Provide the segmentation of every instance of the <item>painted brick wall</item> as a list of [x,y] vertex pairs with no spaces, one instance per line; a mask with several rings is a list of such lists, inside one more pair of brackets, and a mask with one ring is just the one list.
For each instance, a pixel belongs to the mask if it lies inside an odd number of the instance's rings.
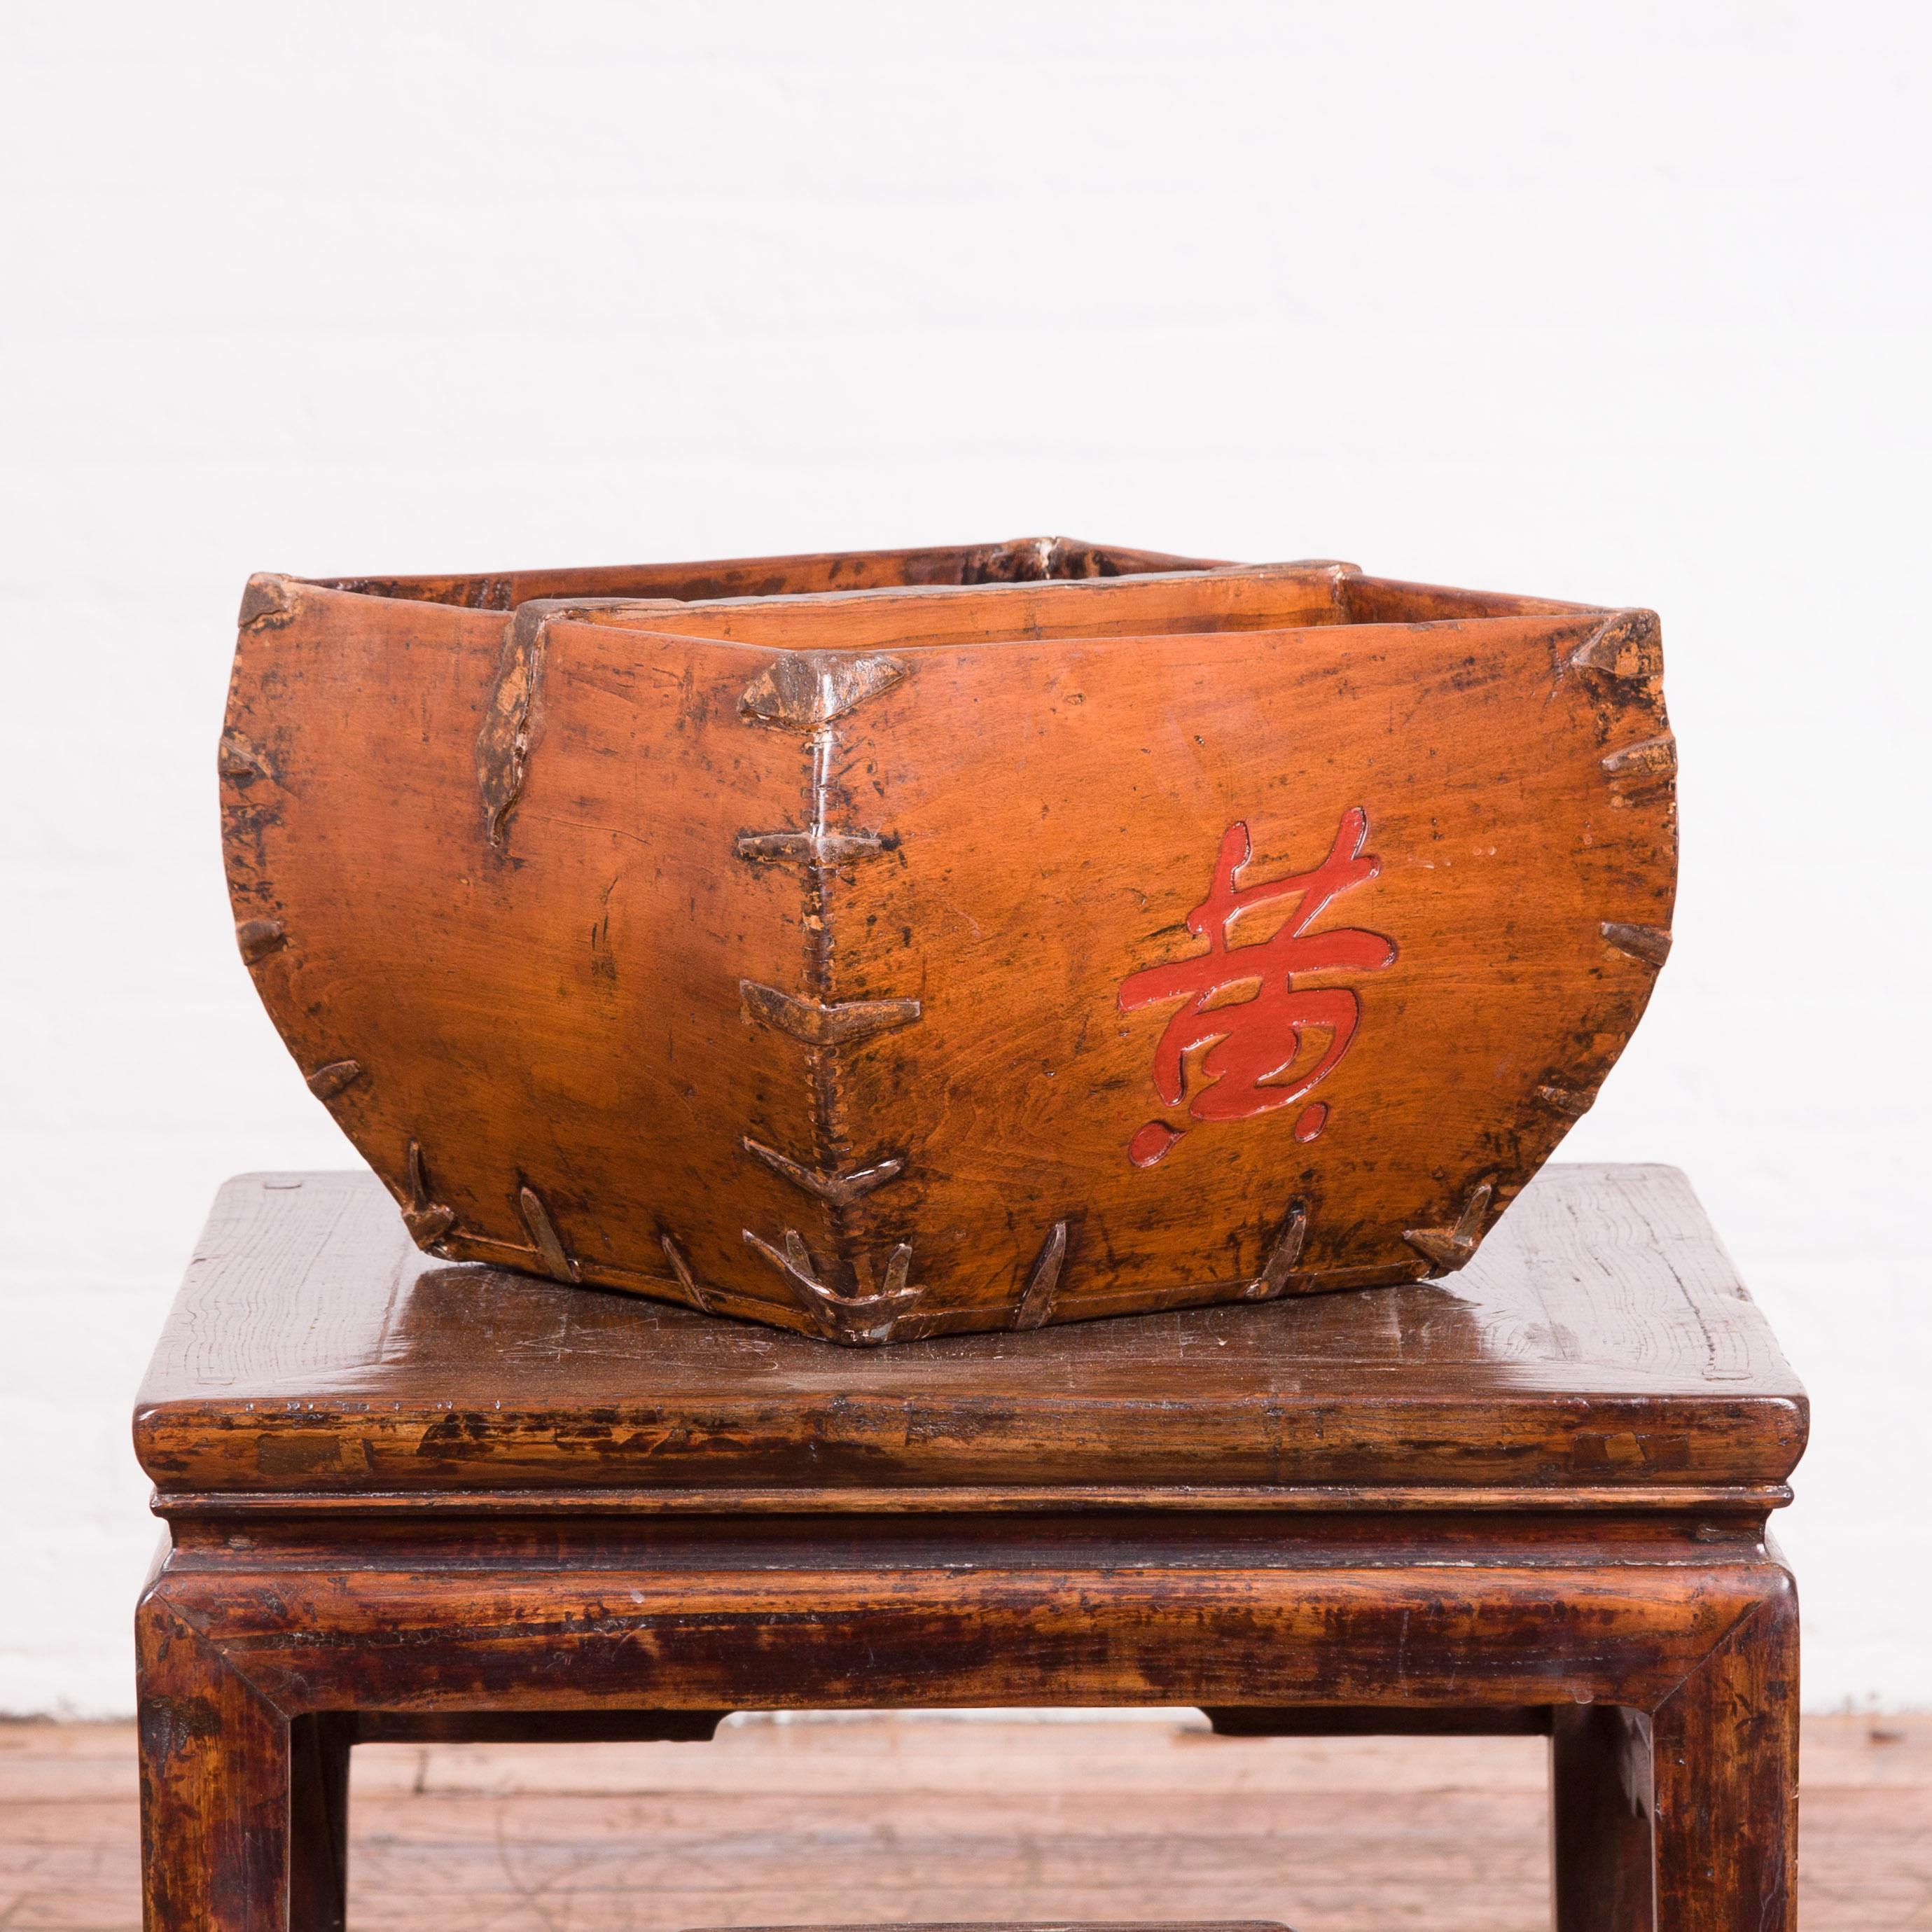
[[1785,1534],[1806,1588],[1810,1700],[1932,1703],[1932,1658],[1910,1609],[1932,1586],[1918,1465],[1932,1294],[1919,1217],[1927,1170],[1926,625],[1928,16],[1900,5],[1113,4],[833,7],[30,4],[9,14],[0,140],[0,559],[6,626],[0,1070],[5,1199],[0,1439],[11,1576],[0,1598],[0,1709],[118,1712],[130,1705],[128,1608],[154,1540],[124,1422],[146,1352],[213,1186],[230,1170],[350,1157],[269,1031],[234,953],[218,862],[212,757],[236,600],[248,572],[484,568],[976,538],[1047,530],[1231,556],[1344,555],[1388,572],[1659,608],[1683,752],[1684,864],[1678,947],[1646,1025],[1570,1150],[1685,1165],[1814,1390],[1818,1427]]

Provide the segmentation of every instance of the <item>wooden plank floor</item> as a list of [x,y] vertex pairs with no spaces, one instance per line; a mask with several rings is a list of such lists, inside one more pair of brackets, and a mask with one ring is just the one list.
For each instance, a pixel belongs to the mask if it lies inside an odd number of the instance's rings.
[[[1547,1926],[1544,1747],[1540,1740],[1307,1741],[1216,1739],[1197,1715],[1164,1714],[1100,1721],[864,1718],[802,1722],[734,1719],[712,1745],[364,1748],[354,1756],[351,1924],[359,1932],[459,1923],[469,1932],[670,1932],[677,1927],[889,1919],[1280,1918],[1303,1932],[1523,1932]],[[139,1924],[134,1743],[130,1726],[0,1725],[0,1932],[130,1932]],[[1932,1932],[1932,1718],[1814,1720],[1805,1732],[1802,1895],[1807,1932]]]

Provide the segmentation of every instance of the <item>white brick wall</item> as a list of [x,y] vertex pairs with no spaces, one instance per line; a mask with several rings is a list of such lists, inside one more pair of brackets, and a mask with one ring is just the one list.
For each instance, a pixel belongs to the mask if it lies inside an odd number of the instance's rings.
[[248,572],[464,568],[992,537],[1045,530],[1234,556],[1342,554],[1395,574],[1654,605],[1665,614],[1686,828],[1678,947],[1647,1024],[1570,1150],[1688,1166],[1815,1394],[1818,1423],[1785,1535],[1806,1587],[1810,1700],[1932,1702],[1932,1655],[1909,1608],[1931,1584],[1918,1466],[1932,1315],[1925,1244],[1927,643],[1928,15],[1896,5],[976,5],[970,8],[64,4],[32,0],[8,13],[0,139],[0,576],[4,576],[3,1218],[0,1460],[13,1574],[0,1594],[0,1709],[120,1712],[130,1704],[128,1608],[154,1540],[124,1424],[145,1354],[214,1184],[232,1169],[348,1159],[260,1014],[234,953],[218,868],[212,755],[238,590]]

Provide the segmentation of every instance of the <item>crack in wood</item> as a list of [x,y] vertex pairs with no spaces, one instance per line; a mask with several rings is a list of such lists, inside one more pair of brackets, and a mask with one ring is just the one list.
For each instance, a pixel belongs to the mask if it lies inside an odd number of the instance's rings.
[[1495,1192],[1492,1182],[1485,1180],[1471,1190],[1454,1227],[1404,1230],[1402,1238],[1444,1273],[1459,1269],[1472,1257],[1481,1239],[1484,1222]]
[[904,1160],[898,1156],[887,1156],[858,1168],[842,1172],[809,1167],[746,1136],[741,1141],[743,1148],[784,1178],[836,1207],[849,1208],[873,1190],[898,1176],[904,1170]]
[[547,613],[542,605],[532,603],[518,610],[511,623],[486,704],[476,746],[476,766],[488,844],[500,850],[505,843],[505,826],[524,789],[535,731],[537,704],[544,667],[543,628]]
[[1067,1248],[1067,1223],[1064,1219],[1055,1222],[1042,1246],[1027,1287],[1010,1324],[1016,1331],[1036,1330],[1049,1321]]
[[518,1199],[522,1217],[548,1273],[556,1280],[574,1285],[580,1280],[576,1264],[571,1258],[543,1202],[534,1190],[525,1184],[520,1187]]
[[653,607],[679,608],[676,599],[535,599],[515,608],[489,692],[476,745],[476,767],[488,843],[494,850],[504,848],[507,822],[526,784],[530,758],[541,732],[540,698],[548,654],[546,632],[548,624],[615,608],[646,612]]
[[1672,934],[1667,930],[1645,926],[1606,921],[1600,922],[1600,931],[1604,939],[1616,949],[1654,969],[1660,968],[1668,958],[1672,944]]
[[800,1304],[826,1338],[852,1346],[879,1346],[890,1341],[894,1327],[926,1294],[924,1285],[908,1285],[912,1250],[908,1244],[896,1244],[890,1255],[882,1283],[874,1288],[870,1259],[861,1255],[852,1262],[856,1293],[846,1295],[820,1277],[802,1235],[795,1229],[785,1230],[782,1252],[748,1228],[742,1231],[744,1240],[778,1270]]

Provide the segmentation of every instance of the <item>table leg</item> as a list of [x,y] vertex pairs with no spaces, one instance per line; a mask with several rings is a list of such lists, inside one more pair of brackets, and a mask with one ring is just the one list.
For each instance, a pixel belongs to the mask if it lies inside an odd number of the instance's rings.
[[1648,1722],[1642,1713],[1612,1706],[1561,1706],[1552,1712],[1551,1749],[1552,1868],[1555,1932],[1652,1932],[1653,1867],[1651,1810],[1652,1768]]
[[289,1922],[290,1725],[203,1636],[156,1595],[149,1594],[137,1612],[140,1773],[145,1924],[148,1932],[279,1932]]
[[290,1932],[346,1932],[349,1761],[355,1720],[345,1714],[321,1713],[294,1719],[290,1726]]
[[1795,1587],[1787,1575],[1652,1715],[1657,1915],[1659,1932],[1795,1932],[1797,1836],[1798,1623]]

